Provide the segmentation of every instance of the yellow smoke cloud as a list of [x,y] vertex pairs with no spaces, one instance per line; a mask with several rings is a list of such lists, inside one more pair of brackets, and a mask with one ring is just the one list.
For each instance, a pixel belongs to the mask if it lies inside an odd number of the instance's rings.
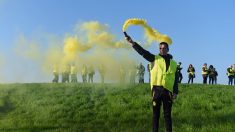
[[80,25],[77,26],[77,31],[81,34],[83,34],[84,35],[80,38],[81,40],[84,39],[87,41],[83,42],[90,46],[94,47],[111,48],[121,48],[130,49],[130,45],[129,47],[125,42],[116,40],[116,35],[113,34],[109,32],[109,26],[105,24],[101,24],[97,21],[92,21],[88,22],[85,22]]
[[[45,75],[53,77],[53,73],[52,72],[54,67],[58,68],[60,74],[67,65],[75,64],[75,65],[78,70],[78,74],[81,75],[82,65],[92,65],[96,71],[96,76],[98,79],[94,79],[99,82],[99,77],[98,69],[101,64],[105,67],[105,80],[114,81],[118,81],[120,77],[120,72],[119,70],[121,66],[125,67],[127,74],[129,70],[137,65],[138,59],[134,54],[134,52],[130,52],[131,46],[123,40],[117,40],[116,35],[111,33],[109,30],[109,26],[105,24],[101,24],[97,21],[88,21],[75,26],[76,33],[70,34],[67,33],[64,37],[59,37],[54,40],[49,40],[45,43],[49,44],[43,48],[38,45],[43,43],[38,40],[34,40],[26,39],[26,37],[22,36],[17,41],[15,50],[19,55],[27,58],[31,61],[32,60],[38,62],[37,64],[40,64],[41,70]],[[81,82],[81,77],[77,79]]]
[[77,30],[78,34],[83,34],[83,36],[79,36],[79,40],[83,41],[83,43],[89,46],[90,46],[90,50],[79,53],[79,59],[77,62],[78,66],[79,64],[79,68],[81,71],[81,65],[86,64],[93,65],[96,70],[100,65],[104,65],[106,72],[105,78],[111,80],[111,81],[116,80],[116,82],[119,78],[119,69],[121,64],[126,66],[127,70],[129,65],[130,66],[129,62],[133,62],[134,65],[137,59],[130,56],[130,54],[134,52],[128,52],[131,48],[125,41],[121,40],[117,40],[115,35],[109,32],[109,28],[108,25],[102,24],[96,21],[89,21],[91,22],[86,22],[79,25],[77,25]]
[[82,45],[79,41],[77,37],[68,36],[70,37],[66,37],[64,43],[64,56],[65,62],[73,62],[75,59],[79,51],[80,52],[85,52],[91,48],[91,46],[86,45]]
[[123,23],[123,27],[122,29],[124,33],[130,25],[140,25],[144,28],[145,34],[146,37],[148,42],[151,43],[154,41],[157,41],[158,43],[163,42],[165,42],[169,44],[169,45],[172,44],[172,41],[170,37],[165,34],[162,34],[156,30],[152,28],[148,25],[147,24],[146,20],[134,18],[126,20],[124,24]]
[[61,68],[58,66],[63,65],[62,63],[62,59],[64,56],[62,50],[63,52],[63,49],[57,45],[51,45],[47,51],[42,62],[41,68],[42,66],[42,71],[47,74],[50,74],[52,70],[52,68],[56,67]]
[[68,37],[67,39],[66,37],[64,44],[65,42],[64,49],[64,53],[67,55],[72,54],[76,54],[77,53],[79,48],[79,44],[78,40],[74,37]]
[[27,40],[24,35],[20,35],[16,42],[16,44],[15,49],[14,49],[17,54],[24,57],[25,58],[35,60],[39,60],[41,55],[39,45],[41,44],[34,40]]

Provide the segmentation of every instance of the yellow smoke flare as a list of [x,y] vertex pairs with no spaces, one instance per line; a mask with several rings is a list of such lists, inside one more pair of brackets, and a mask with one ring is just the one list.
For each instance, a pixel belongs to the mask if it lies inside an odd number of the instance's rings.
[[133,25],[140,25],[144,28],[145,34],[146,38],[147,36],[148,42],[156,41],[160,43],[161,42],[165,42],[170,45],[171,43],[172,45],[172,41],[170,37],[165,34],[162,34],[156,30],[152,28],[148,25],[147,24],[146,20],[135,18],[130,19],[126,20],[124,24],[123,23],[123,27],[122,29],[124,33],[127,30],[128,26]]
[[143,25],[141,26],[147,25],[145,20],[136,18],[134,18],[126,20],[124,24],[123,25],[123,29],[122,27],[123,32],[125,32],[128,26],[131,25]]

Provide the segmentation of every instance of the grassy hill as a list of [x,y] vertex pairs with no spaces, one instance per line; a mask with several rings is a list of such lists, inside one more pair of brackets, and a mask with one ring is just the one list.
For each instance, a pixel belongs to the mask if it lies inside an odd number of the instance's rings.
[[[152,128],[152,113],[150,88],[148,84],[137,85],[97,84],[0,84],[0,131],[65,131],[69,132],[73,131],[86,132],[102,132],[106,131],[125,132],[150,132]],[[192,85],[182,84],[179,87],[179,95],[173,106],[173,130],[177,132],[197,131],[226,132],[235,131],[235,86],[213,85],[206,85],[196,84]],[[161,131],[164,131],[164,120],[162,115],[161,120]]]

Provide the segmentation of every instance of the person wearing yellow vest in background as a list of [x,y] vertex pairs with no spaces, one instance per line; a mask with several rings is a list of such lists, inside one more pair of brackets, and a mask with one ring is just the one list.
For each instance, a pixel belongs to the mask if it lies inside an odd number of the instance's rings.
[[94,68],[92,64],[91,63],[88,67],[88,81],[89,83],[93,83],[93,77],[95,73],[95,72]]
[[151,62],[147,64],[147,68],[149,73],[149,83],[151,83],[151,71],[152,69],[154,64]]
[[231,66],[227,68],[227,75],[229,79],[228,84],[229,85],[233,85],[233,81],[235,72],[232,65]]
[[131,84],[135,84],[136,75],[137,71],[136,73],[137,70],[135,64],[131,64],[130,68],[128,69],[129,71],[129,76],[130,80],[129,81]]
[[69,83],[70,81],[69,82],[70,78],[69,79],[70,71],[70,65],[69,64],[65,64],[63,65],[62,74],[62,83],[67,83],[65,82]]
[[52,82],[57,83],[58,83],[59,77],[58,66],[56,65],[54,65],[53,69],[53,73],[54,77],[52,81]]
[[203,84],[207,84],[208,72],[207,63],[204,63],[203,67],[202,68],[202,74],[203,80]]
[[137,74],[139,78],[139,83],[144,83],[144,80],[145,68],[142,64],[141,62],[138,67],[137,65]]
[[120,65],[119,74],[119,83],[123,84],[124,82],[125,84],[126,75],[126,71],[124,65]]
[[105,69],[105,66],[102,64],[100,64],[98,68],[98,69],[100,76],[102,85],[104,83],[105,71],[106,73]]
[[86,83],[87,81],[87,74],[88,70],[86,65],[84,64],[82,67],[82,71],[81,72],[83,83]]
[[188,73],[188,79],[189,77],[188,81],[188,85],[190,82],[190,80],[193,85],[193,80],[195,77],[195,69],[192,64],[190,64],[187,71]]
[[151,86],[152,92],[153,98],[152,96],[153,110],[153,131],[156,132],[158,131],[161,105],[163,104],[164,115],[165,121],[165,127],[167,132],[171,132],[172,130],[172,119],[171,115],[173,99],[176,99],[178,92],[178,77],[176,72],[177,68],[177,63],[172,59],[172,55],[168,54],[169,50],[168,44],[165,42],[160,42],[159,46],[160,50],[160,52],[157,56],[152,54],[148,51],[144,49],[137,43],[132,40],[131,37],[126,34],[126,39],[138,53],[144,57],[147,61],[155,63],[151,71]]
[[77,69],[75,65],[76,64],[72,64],[70,69],[71,71],[70,70],[71,77],[71,81],[72,83],[76,83],[77,81]]

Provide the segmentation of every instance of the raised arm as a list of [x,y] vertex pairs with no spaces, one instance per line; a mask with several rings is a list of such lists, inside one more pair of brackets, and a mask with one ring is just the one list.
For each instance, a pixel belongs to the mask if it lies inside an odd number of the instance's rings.
[[151,54],[151,53],[140,46],[139,44],[132,40],[132,38],[125,32],[124,31],[125,37],[125,38],[132,46],[136,51],[148,61],[150,62],[154,62],[155,58],[155,55]]

